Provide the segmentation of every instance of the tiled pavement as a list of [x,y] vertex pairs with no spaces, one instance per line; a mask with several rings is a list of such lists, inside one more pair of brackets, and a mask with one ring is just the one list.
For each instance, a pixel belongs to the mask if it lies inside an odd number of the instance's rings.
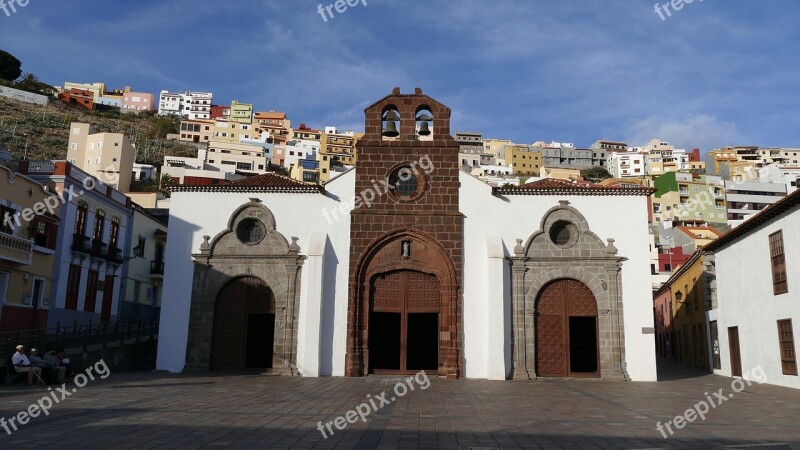
[[[342,378],[313,379],[248,375],[225,375],[113,374],[106,380],[93,381],[52,408],[48,415],[33,418],[10,436],[0,427],[0,449],[15,448],[226,448],[473,448],[703,448],[766,443],[790,443],[800,450],[800,391],[764,385],[752,385],[709,412],[705,421],[692,423],[665,440],[656,429],[656,422],[670,420],[721,387],[728,396],[732,380],[668,366],[660,383],[631,383],[582,380],[549,380],[530,382],[432,379],[428,390],[418,388],[368,417],[366,424],[359,421],[325,440],[317,427],[318,421],[329,421],[386,390],[389,398],[396,379],[371,377],[362,379]],[[47,393],[46,389],[17,386],[0,388],[0,417],[8,419]]]

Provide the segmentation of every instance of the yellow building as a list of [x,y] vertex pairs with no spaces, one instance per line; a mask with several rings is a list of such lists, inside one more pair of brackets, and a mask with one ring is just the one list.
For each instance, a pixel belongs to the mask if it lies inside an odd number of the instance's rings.
[[291,125],[291,121],[287,118],[285,112],[269,111],[267,112],[255,112],[255,123],[258,132],[268,132],[276,144],[285,144],[291,137],[292,132]]
[[241,103],[235,100],[231,102],[230,116],[230,120],[236,122],[244,124],[253,124],[253,104]]
[[488,154],[496,158],[503,158],[503,155],[501,155],[501,151],[504,146],[509,146],[514,145],[511,140],[501,139],[483,139],[484,150],[484,154]]
[[352,133],[345,134],[341,133],[328,133],[327,131],[321,135],[320,144],[320,151],[323,155],[327,155],[334,165],[339,164],[351,166],[356,165],[356,143],[363,133],[356,134]]
[[505,166],[511,165],[514,171],[514,175],[521,176],[540,176],[540,170],[542,167],[542,155],[541,151],[533,149],[532,146],[512,144],[510,145],[505,145],[500,151]]
[[753,181],[758,178],[758,172],[755,163],[751,161],[737,161],[735,162],[730,162],[723,164],[721,170],[723,179],[739,182]]
[[61,199],[38,183],[23,175],[14,172],[0,163],[0,215],[0,332],[11,331],[19,329],[44,328],[47,323],[50,304],[56,299],[51,298],[54,257],[58,237],[59,211]]
[[696,251],[684,265],[673,274],[664,286],[656,292],[656,298],[663,297],[669,291],[667,301],[672,303],[668,310],[673,313],[670,319],[671,330],[669,330],[672,355],[678,362],[695,367],[709,369],[709,350],[705,313],[707,306],[705,285],[709,282],[704,272],[704,257],[702,251]]
[[706,159],[705,164],[707,173],[713,175],[719,175],[721,170],[721,164],[734,162],[738,161],[738,157],[736,151],[732,149],[719,149],[710,151],[706,155]]

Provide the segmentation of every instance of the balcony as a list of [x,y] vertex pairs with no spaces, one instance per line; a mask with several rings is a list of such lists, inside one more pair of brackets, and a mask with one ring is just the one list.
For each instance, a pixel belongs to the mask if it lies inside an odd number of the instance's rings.
[[117,248],[111,248],[108,252],[107,260],[113,264],[120,265],[124,262],[124,258],[121,249]]
[[159,277],[163,277],[164,271],[164,266],[165,266],[163,261],[156,260],[152,260],[154,261],[151,261],[151,265],[150,272],[151,276]]
[[90,254],[91,252],[90,240],[88,236],[84,236],[81,234],[73,234],[73,239],[71,249],[72,251],[85,254]]
[[108,245],[97,239],[92,239],[92,246],[91,253],[92,257],[104,259],[108,259]]
[[31,265],[33,252],[34,243],[32,240],[28,240],[8,234],[0,232],[0,260],[3,260],[26,265]]

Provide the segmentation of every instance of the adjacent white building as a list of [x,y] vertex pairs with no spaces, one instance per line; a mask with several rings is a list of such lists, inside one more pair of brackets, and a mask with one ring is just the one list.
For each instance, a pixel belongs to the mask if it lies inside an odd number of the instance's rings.
[[726,202],[728,218],[728,224],[734,228],[753,215],[784,198],[787,193],[787,186],[783,183],[772,183],[765,179],[758,178],[758,181],[752,182],[734,181],[728,180],[724,181]]
[[800,304],[797,300],[800,287],[800,248],[796,241],[800,233],[800,192],[795,192],[752,217],[724,236],[705,248],[713,255],[713,271],[716,276],[716,296],[712,296],[711,310],[707,312],[710,332],[709,344],[715,359],[714,373],[727,376],[759,377],[762,372],[766,377],[766,383],[800,389],[800,377],[798,373],[794,331],[800,323]]

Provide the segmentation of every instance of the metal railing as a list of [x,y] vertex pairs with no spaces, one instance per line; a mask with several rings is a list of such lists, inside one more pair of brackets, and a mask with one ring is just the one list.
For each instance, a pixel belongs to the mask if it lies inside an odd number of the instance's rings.
[[163,277],[164,271],[164,263],[163,261],[153,260],[152,262],[151,260],[151,265],[150,274],[153,275],[162,275]]
[[91,252],[90,238],[81,234],[74,234],[71,249],[77,252],[88,254]]
[[60,321],[55,328],[30,329],[22,329],[18,325],[18,330],[0,333],[0,355],[4,360],[14,352],[17,345],[24,345],[28,351],[33,347],[43,351],[49,348],[55,348],[72,349],[81,348],[85,350],[88,346],[100,345],[104,348],[110,345],[119,345],[146,340],[153,340],[158,336],[159,323],[157,319],[141,319],[129,321],[109,323],[94,323],[90,320],[88,324],[80,325],[75,321],[72,326],[61,327]]

